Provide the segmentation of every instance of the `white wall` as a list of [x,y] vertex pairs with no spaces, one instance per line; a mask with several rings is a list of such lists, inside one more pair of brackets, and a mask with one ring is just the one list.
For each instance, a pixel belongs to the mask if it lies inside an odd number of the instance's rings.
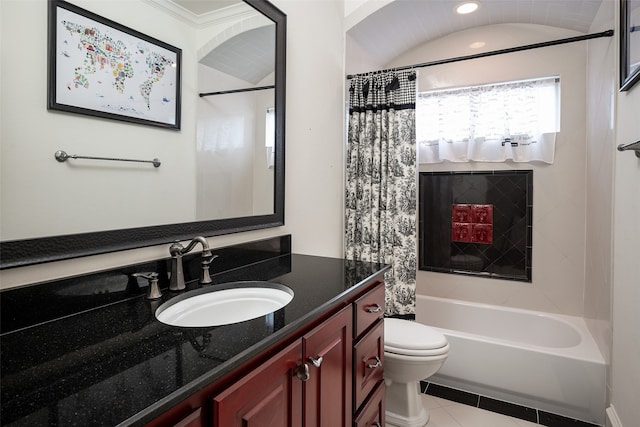
[[[613,192],[614,159],[615,151],[615,125],[614,120],[617,70],[615,61],[617,45],[615,37],[588,41],[587,88],[587,169],[586,182],[587,188],[586,231],[586,262],[584,316],[591,333],[595,339],[607,363],[610,364],[611,342],[611,291],[613,266],[612,262]],[[608,1],[603,3],[589,32],[597,32],[614,28],[614,2]]]
[[[611,391],[611,403],[615,407],[623,426],[634,426],[640,418],[640,366],[638,362],[640,354],[640,267],[638,260],[638,242],[640,242],[640,227],[638,223],[640,215],[640,162],[632,153],[616,153],[614,208],[614,245],[613,298],[613,335]],[[618,96],[617,144],[624,144],[638,140],[640,136],[640,123],[637,113],[640,109],[640,87],[635,87],[629,92]]]
[[[561,75],[561,130],[557,137],[555,163],[551,165],[536,163],[445,163],[434,165],[420,165],[420,171],[523,169],[534,169],[533,206],[533,282],[526,283],[422,271],[417,275],[417,293],[443,297],[573,315],[582,315],[585,273],[585,227],[586,189],[584,184],[586,164],[585,80],[586,76],[586,43],[575,43],[419,69],[419,90],[470,85],[556,75]],[[483,41],[487,44],[480,50],[488,51],[578,35],[574,32],[542,26],[521,24],[504,24],[488,26],[452,34],[403,54],[387,66],[391,67],[478,53],[467,46],[476,41]]]
[[[274,179],[273,168],[268,168],[265,145],[265,134],[266,110],[274,106],[274,90],[265,90],[203,97],[198,99],[198,108],[196,152],[196,219],[239,217],[272,213],[274,209],[273,184]],[[254,85],[243,80],[235,78],[202,64],[198,64],[199,92],[211,92],[232,88],[248,88]],[[273,74],[266,80],[254,86],[260,86],[273,85]]]
[[[339,257],[343,256],[343,186],[344,82],[344,12],[342,1],[302,0],[273,0],[274,4],[288,16],[287,57],[285,218],[286,226],[278,228],[209,238],[213,247],[217,247],[289,233],[293,234],[293,250],[300,253]],[[39,28],[46,28],[46,9],[38,2],[15,2],[29,4],[29,11],[19,19],[7,13],[5,5],[12,1],[2,0],[2,52],[15,33],[23,34],[23,22],[30,22],[36,38],[33,46],[40,46],[34,54],[39,60],[34,77],[35,91],[28,103],[36,109],[20,120],[26,133],[15,132],[15,144],[28,144],[35,140],[27,131],[33,122],[39,123],[39,128],[48,132],[62,120],[67,130],[84,123],[90,127],[99,122],[93,119],[49,113],[46,109],[46,33]],[[0,286],[4,288],[99,270],[168,256],[168,245],[0,271]],[[134,127],[131,136],[145,144],[152,144],[158,132],[146,127]],[[24,182],[12,182],[11,186],[19,189],[24,185],[40,185],[44,181],[36,170],[32,181],[27,175]],[[17,106],[5,105],[6,86],[3,82],[1,107],[3,128],[9,110]],[[3,58],[1,74],[2,81],[18,75],[8,73],[10,65]],[[183,111],[183,119],[195,121],[194,111]],[[40,154],[49,160],[58,145]],[[7,142],[3,133],[2,146]],[[178,40],[172,40],[177,45],[183,44]],[[61,132],[58,138],[62,140],[64,136]],[[5,195],[3,186],[3,204]]]
[[[613,321],[612,375],[610,379],[611,396],[610,400],[623,426],[630,427],[637,425],[640,418],[640,356],[640,271],[638,242],[640,242],[640,160],[629,152],[615,152],[613,236],[614,240],[613,249],[612,317]],[[636,84],[631,90],[617,95],[616,116],[616,140],[614,145],[625,144],[640,140],[640,84]]]
[[278,0],[273,2],[288,14],[287,106],[286,221],[293,233],[294,251],[301,253],[343,257],[343,244],[344,166],[343,155],[345,114],[344,109],[344,49],[343,6],[342,1],[307,0]]

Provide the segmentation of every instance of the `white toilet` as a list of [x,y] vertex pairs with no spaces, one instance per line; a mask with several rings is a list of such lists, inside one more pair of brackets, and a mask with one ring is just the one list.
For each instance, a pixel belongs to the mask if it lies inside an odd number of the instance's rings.
[[429,421],[429,415],[422,403],[419,393],[419,382],[435,374],[440,368],[447,357],[449,350],[449,344],[445,336],[429,326],[411,321],[394,318],[385,318],[384,323],[384,378],[386,386],[386,422],[391,425],[399,427],[422,427]]

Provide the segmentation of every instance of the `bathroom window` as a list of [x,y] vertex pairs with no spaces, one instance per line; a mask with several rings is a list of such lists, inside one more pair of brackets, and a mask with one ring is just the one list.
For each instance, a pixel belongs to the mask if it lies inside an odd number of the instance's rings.
[[275,159],[275,108],[268,108],[266,112],[265,123],[265,147],[267,159],[267,166],[270,168],[274,167]]
[[552,164],[554,160],[556,134],[560,129],[560,86],[558,77],[544,78],[451,89],[435,90],[419,93],[416,104],[416,134],[418,143],[420,163],[438,163],[443,161],[460,162],[476,161],[489,162],[503,162],[509,160],[516,162],[539,161]]

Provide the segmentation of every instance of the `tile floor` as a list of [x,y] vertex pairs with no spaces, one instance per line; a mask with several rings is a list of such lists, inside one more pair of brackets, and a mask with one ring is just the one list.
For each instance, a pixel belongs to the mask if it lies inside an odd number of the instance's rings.
[[[430,420],[426,427],[540,427],[540,425],[526,421],[514,418],[463,404],[424,394],[425,395],[421,395],[425,408],[430,412]],[[389,423],[386,427],[393,427]]]

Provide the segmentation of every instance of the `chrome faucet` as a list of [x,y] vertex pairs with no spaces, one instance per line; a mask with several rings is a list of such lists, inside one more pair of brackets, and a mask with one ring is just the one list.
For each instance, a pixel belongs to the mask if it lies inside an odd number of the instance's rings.
[[171,266],[170,291],[180,291],[185,289],[185,285],[182,259],[183,255],[189,252],[200,242],[203,248],[201,262],[202,270],[200,280],[200,284],[205,285],[213,283],[209,271],[209,265],[217,256],[212,254],[209,248],[207,240],[203,237],[197,235],[185,248],[177,241],[172,244],[169,249],[172,259]]

